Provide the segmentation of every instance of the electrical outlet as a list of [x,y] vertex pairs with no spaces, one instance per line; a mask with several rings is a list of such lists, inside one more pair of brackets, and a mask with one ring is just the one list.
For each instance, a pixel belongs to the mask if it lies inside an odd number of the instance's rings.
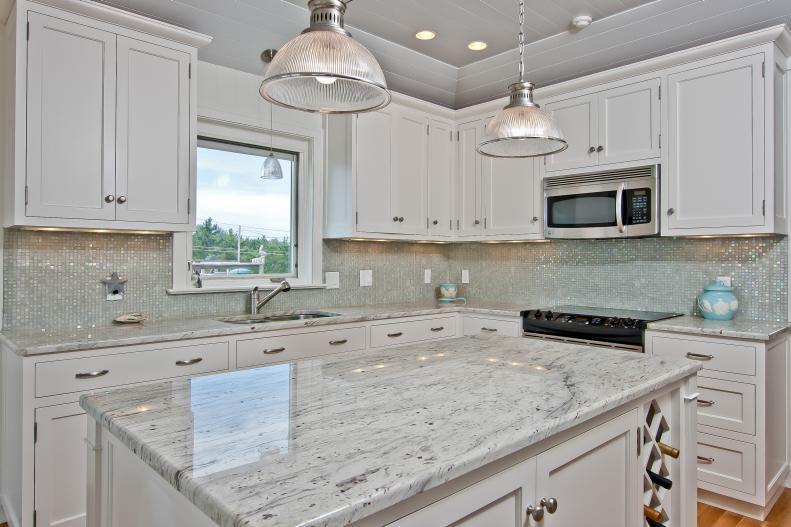
[[372,282],[373,278],[372,270],[360,270],[360,287],[368,287],[372,286]]
[[325,272],[325,285],[326,289],[339,289],[340,285],[339,272]]
[[462,284],[468,284],[470,283],[469,270],[462,270],[461,276],[461,280]]
[[716,278],[720,282],[727,287],[732,287],[732,277],[730,276],[720,276]]
[[424,272],[424,283],[427,284],[431,284],[432,282],[431,273],[431,269],[425,269]]

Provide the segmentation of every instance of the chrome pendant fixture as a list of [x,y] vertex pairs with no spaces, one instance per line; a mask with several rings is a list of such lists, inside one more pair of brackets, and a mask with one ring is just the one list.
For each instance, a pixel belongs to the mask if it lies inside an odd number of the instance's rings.
[[519,21],[520,25],[519,38],[519,82],[510,85],[510,103],[486,124],[482,140],[476,147],[477,152],[487,157],[521,158],[545,156],[560,152],[566,149],[568,145],[563,134],[550,114],[533,101],[534,84],[524,81],[524,50],[525,46],[524,27],[525,10],[524,0],[520,0]]
[[343,18],[348,0],[309,0],[310,26],[299,35],[285,44],[273,58],[260,87],[260,94],[268,101],[291,109],[328,114],[358,113],[376,110],[387,106],[391,99],[381,67],[370,51],[353,39],[344,28]]
[[279,161],[274,155],[273,144],[274,136],[273,107],[270,103],[270,125],[271,129],[270,134],[270,152],[263,162],[261,169],[260,178],[264,180],[283,180],[283,175],[282,168]]

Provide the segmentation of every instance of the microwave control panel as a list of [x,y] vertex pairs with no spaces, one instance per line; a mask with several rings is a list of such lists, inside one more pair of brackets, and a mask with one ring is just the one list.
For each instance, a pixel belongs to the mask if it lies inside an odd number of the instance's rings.
[[626,225],[638,225],[652,222],[651,213],[651,189],[647,188],[641,189],[628,189],[624,191],[624,200],[626,208]]

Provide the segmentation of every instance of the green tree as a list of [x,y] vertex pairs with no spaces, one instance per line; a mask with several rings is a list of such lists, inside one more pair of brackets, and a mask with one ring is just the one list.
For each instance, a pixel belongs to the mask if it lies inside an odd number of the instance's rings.
[[[193,234],[193,260],[198,261],[236,261],[237,253],[238,233],[233,229],[224,229],[214,222],[212,218],[208,218],[198,226]],[[259,255],[261,250],[267,253],[264,272],[268,274],[279,274],[288,273],[291,268],[291,245],[287,236],[280,239],[270,239],[263,235],[259,237],[242,237],[240,245],[241,262],[250,262]]]

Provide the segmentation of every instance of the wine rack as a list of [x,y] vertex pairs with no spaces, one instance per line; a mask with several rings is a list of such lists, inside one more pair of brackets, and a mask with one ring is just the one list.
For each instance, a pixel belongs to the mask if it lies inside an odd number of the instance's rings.
[[666,527],[677,527],[672,524],[672,491],[652,481],[649,472],[672,481],[674,476],[672,472],[674,465],[670,456],[662,452],[659,443],[673,444],[672,418],[673,410],[671,394],[651,400],[644,408],[645,421],[642,425],[642,437],[641,442],[642,460],[644,464],[643,479],[643,504],[646,510],[644,515],[652,520],[644,519],[643,524],[648,527],[659,525]]

